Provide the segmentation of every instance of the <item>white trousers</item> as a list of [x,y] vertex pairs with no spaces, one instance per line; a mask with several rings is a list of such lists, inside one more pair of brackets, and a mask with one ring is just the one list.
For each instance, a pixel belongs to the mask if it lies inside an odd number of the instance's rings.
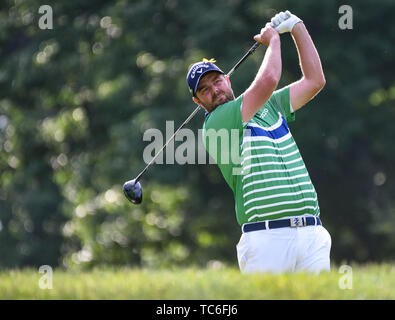
[[329,232],[322,226],[318,225],[293,228],[289,227],[275,229],[254,231],[243,233],[237,246],[237,254],[240,269],[242,273],[253,273],[257,272],[264,273],[301,272],[303,271],[308,272],[318,273],[322,271],[330,271],[330,260],[331,238]]

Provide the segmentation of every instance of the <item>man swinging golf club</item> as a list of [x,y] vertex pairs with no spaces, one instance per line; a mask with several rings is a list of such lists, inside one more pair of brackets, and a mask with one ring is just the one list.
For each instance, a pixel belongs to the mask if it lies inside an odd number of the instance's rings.
[[[206,149],[216,161],[226,181],[234,193],[237,222],[242,226],[242,235],[237,246],[237,253],[240,270],[244,273],[261,272],[318,272],[330,270],[330,259],[331,237],[319,219],[320,211],[316,192],[301,156],[286,122],[295,121],[295,112],[313,98],[326,84],[319,56],[312,40],[302,20],[288,11],[279,13],[271,19],[272,27],[268,23],[253,40],[268,46],[263,61],[254,80],[245,92],[235,98],[229,78],[211,61],[206,60],[193,64],[187,75],[187,82],[193,97],[193,101],[207,111],[203,127],[203,139]],[[302,74],[301,79],[281,89],[276,90],[281,74],[282,65],[279,33],[291,32],[298,53]],[[238,148],[238,153],[242,159],[241,163],[222,161],[221,142],[210,139],[210,132],[238,130],[239,137],[237,141],[230,140],[231,148]],[[242,174],[235,174],[235,168],[239,168]],[[212,148],[212,143],[216,143],[216,148]]]

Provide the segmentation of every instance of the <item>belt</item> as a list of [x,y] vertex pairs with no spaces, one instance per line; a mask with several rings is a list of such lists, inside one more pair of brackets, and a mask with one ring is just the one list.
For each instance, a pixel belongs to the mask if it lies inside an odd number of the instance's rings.
[[265,230],[288,227],[299,227],[315,225],[322,225],[321,220],[317,217],[292,217],[294,218],[286,219],[276,220],[247,223],[243,224],[242,229],[243,233],[254,231]]

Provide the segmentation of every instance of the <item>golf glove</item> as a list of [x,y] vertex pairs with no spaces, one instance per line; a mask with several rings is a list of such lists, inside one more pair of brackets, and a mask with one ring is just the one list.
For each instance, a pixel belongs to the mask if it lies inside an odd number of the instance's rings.
[[292,30],[295,24],[302,21],[301,19],[291,13],[287,10],[288,11],[278,13],[271,19],[271,23],[270,25],[280,34],[287,32],[292,32]]

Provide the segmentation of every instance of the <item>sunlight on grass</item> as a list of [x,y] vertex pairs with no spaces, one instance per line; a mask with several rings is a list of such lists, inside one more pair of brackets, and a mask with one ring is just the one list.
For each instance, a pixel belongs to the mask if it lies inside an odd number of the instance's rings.
[[52,281],[52,289],[40,289],[39,283],[44,275],[33,269],[1,271],[0,276],[0,299],[96,299],[113,299],[117,300],[130,299],[148,300],[155,299],[218,299],[222,300],[239,299],[245,300],[268,299],[395,299],[395,266],[390,264],[381,265],[352,266],[351,289],[342,289],[339,283],[344,274],[334,267],[330,273],[323,273],[319,275],[301,273],[276,275],[270,274],[263,274],[241,275],[238,269],[224,267],[218,270],[191,268],[164,270],[158,270],[123,268],[104,268],[81,272],[54,270]]

